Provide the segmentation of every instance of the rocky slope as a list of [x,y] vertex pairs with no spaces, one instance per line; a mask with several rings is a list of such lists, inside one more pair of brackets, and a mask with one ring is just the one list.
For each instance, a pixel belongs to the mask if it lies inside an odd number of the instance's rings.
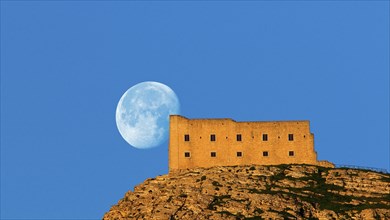
[[103,219],[223,219],[390,219],[390,175],[371,171],[351,169],[335,169],[309,165],[280,165],[276,166],[245,166],[202,168],[179,171],[147,180],[134,188],[134,192],[128,191],[124,197],[105,214]]

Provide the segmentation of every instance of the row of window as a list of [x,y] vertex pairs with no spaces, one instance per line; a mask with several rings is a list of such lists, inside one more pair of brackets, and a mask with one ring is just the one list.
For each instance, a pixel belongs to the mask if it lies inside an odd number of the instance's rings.
[[[185,134],[184,137],[184,141],[188,142],[189,140],[190,142],[190,136],[189,134]],[[294,134],[288,134],[288,139],[289,141],[293,141],[294,139]],[[210,141],[216,141],[216,136],[215,134],[211,134],[210,137]],[[237,134],[236,136],[236,140],[238,141],[242,141],[242,136],[241,134]],[[263,141],[268,141],[268,134],[263,134],[262,137]]]
[[[189,152],[184,152],[184,157],[185,157],[189,158],[191,155],[191,153]],[[269,156],[269,152],[267,151],[263,151],[263,155],[264,157],[268,157]],[[217,155],[217,153],[215,152],[211,152],[210,155],[212,157],[216,157]],[[237,152],[237,157],[242,157],[243,155],[243,153],[241,152]],[[295,156],[294,151],[289,151],[289,156],[294,156],[294,154]]]

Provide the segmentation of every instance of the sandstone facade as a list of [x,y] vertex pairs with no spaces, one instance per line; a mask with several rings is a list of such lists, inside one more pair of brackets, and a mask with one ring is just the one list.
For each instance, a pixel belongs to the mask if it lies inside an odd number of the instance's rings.
[[314,149],[314,136],[310,131],[310,121],[284,121],[262,122],[237,122],[231,119],[189,119],[179,115],[171,115],[170,120],[169,159],[169,170],[183,169],[201,167],[244,165],[254,164],[263,165],[290,164],[316,164],[324,166],[333,166],[328,162],[321,162],[317,161],[317,155]]

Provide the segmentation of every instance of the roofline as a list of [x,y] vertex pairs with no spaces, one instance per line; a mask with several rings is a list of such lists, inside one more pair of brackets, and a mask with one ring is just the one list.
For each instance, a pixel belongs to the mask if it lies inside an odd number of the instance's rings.
[[309,122],[310,124],[310,120],[282,120],[264,121],[237,121],[230,118],[190,118],[192,119],[183,116],[181,115],[170,115],[170,117],[173,116],[175,116],[183,118],[190,121],[196,121],[194,120],[200,121],[205,120],[203,121],[212,120],[228,120],[237,123],[249,123],[266,122],[279,122],[277,123],[284,122]]

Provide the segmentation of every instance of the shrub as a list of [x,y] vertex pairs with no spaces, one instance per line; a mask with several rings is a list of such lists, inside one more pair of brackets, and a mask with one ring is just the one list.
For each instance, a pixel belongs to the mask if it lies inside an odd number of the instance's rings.
[[219,182],[215,181],[213,181],[212,184],[214,186],[222,186]]
[[184,193],[183,193],[178,196],[180,197],[187,198],[187,195]]

